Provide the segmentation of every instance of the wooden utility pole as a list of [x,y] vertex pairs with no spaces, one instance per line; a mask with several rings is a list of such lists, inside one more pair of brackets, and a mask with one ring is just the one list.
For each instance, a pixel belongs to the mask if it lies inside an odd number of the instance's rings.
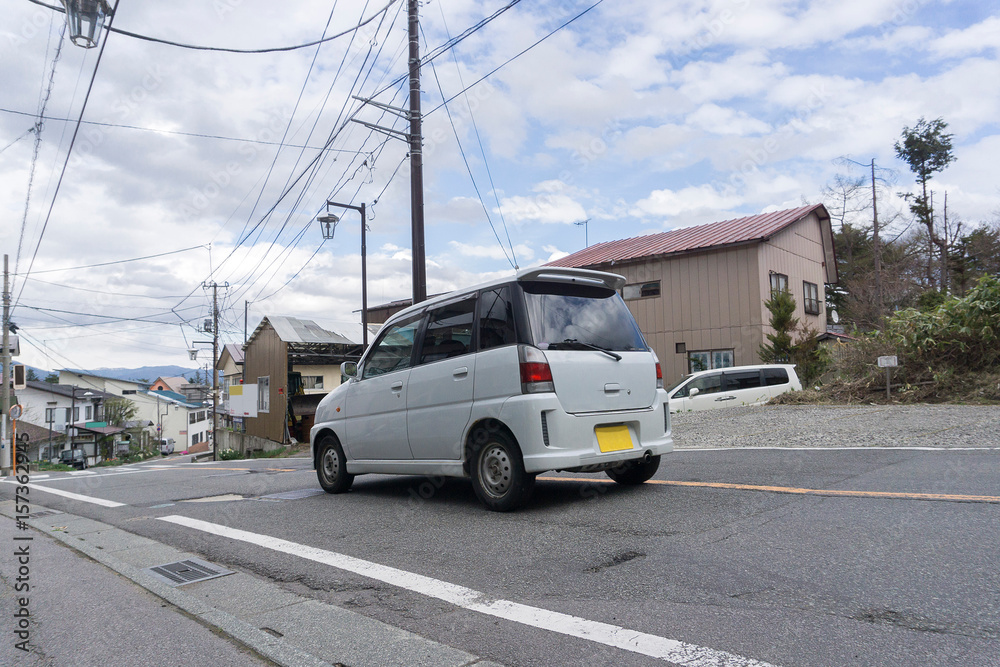
[[411,178],[411,215],[413,300],[414,304],[424,301],[427,297],[426,284],[422,158],[422,140],[419,39],[418,18],[418,0],[408,0],[409,48],[409,109],[410,131],[409,139]]
[[874,158],[872,158],[871,163],[872,196],[873,212],[873,245],[876,301],[878,317],[881,317],[883,304],[881,277],[881,259],[879,229],[878,221]]

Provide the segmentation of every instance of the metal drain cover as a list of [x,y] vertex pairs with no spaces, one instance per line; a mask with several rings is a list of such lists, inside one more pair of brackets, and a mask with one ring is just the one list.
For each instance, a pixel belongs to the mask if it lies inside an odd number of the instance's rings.
[[143,569],[156,578],[174,587],[228,575],[235,573],[197,558],[192,558],[184,560]]

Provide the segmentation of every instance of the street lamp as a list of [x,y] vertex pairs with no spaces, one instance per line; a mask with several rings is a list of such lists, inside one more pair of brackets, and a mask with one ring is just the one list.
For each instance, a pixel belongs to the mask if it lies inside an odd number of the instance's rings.
[[585,230],[585,247],[589,247],[589,232],[588,234],[589,226],[588,224],[591,219],[585,219],[587,220],[572,223],[576,226],[583,226]]
[[68,27],[71,41],[78,46],[89,49],[97,46],[105,17],[111,13],[111,9],[106,0],[62,0],[66,10]]
[[330,206],[355,210],[361,214],[361,268],[362,290],[362,312],[363,346],[366,350],[368,345],[367,310],[366,250],[366,219],[365,204],[363,203],[358,206],[327,201],[327,213],[318,217],[317,220],[320,224],[324,240],[329,240],[333,238],[336,226],[340,218],[328,212]]

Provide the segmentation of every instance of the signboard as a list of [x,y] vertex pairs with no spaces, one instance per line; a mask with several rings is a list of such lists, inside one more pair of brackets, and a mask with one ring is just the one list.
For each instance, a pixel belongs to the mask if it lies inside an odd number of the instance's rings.
[[16,420],[20,419],[23,413],[23,408],[21,404],[17,404],[10,407],[9,411],[9,415],[12,420]]
[[885,368],[890,368],[898,366],[897,356],[879,356],[877,361],[878,367]]

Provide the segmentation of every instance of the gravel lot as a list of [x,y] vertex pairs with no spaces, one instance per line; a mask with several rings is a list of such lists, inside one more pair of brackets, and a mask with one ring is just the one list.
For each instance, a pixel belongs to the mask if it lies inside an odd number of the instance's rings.
[[742,407],[671,415],[675,448],[778,447],[894,447],[969,448],[1000,448],[1000,406],[930,405],[903,405],[797,406]]

